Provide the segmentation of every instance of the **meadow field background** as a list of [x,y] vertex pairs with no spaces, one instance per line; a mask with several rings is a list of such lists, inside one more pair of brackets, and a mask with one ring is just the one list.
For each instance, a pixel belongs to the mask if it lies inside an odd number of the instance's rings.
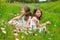
[[[43,16],[41,21],[40,19],[40,24],[41,24],[47,21],[51,21],[51,25],[48,25],[46,26],[48,31],[50,32],[46,34],[44,32],[38,33],[40,32],[35,32],[36,35],[34,36],[30,34],[25,34],[24,32],[20,32],[17,37],[20,39],[18,40],[60,40],[60,1],[55,1],[57,2],[51,2],[47,3],[49,2],[45,3],[30,3],[32,4],[28,3],[29,4],[25,3],[16,3],[18,2],[14,3],[11,3],[1,2],[0,9],[0,29],[1,27],[5,28],[6,32],[6,34],[2,33],[1,28],[0,31],[0,40],[15,40],[16,38],[16,36],[14,36],[14,32],[12,31],[16,28],[14,26],[8,25],[8,21],[17,15],[20,15],[21,13],[21,8],[24,6],[29,6],[31,10],[32,13],[33,11],[33,9],[37,7],[41,8],[43,13]],[[22,39],[22,37],[23,37],[23,38]]]

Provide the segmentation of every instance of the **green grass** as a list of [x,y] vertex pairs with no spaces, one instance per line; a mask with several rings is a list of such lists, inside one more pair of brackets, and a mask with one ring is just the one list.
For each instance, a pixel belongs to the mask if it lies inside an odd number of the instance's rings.
[[[42,21],[41,19],[40,22],[41,24],[49,20],[50,22],[51,20],[51,25],[47,25],[47,29],[49,32],[49,34],[46,34],[42,32],[40,33],[34,33],[38,35],[36,36],[34,36],[30,34],[31,35],[27,35],[23,33],[19,33],[18,38],[21,40],[56,40],[60,40],[60,1],[58,1],[56,2],[45,3],[39,4],[41,3],[37,4],[33,4],[35,3],[29,4],[15,3],[10,3],[12,4],[8,3],[1,3],[0,14],[0,28],[3,27],[5,28],[7,33],[5,34],[4,35],[0,29],[0,40],[15,40],[16,37],[12,34],[14,34],[13,31],[15,28],[15,27],[8,25],[7,22],[14,17],[15,17],[16,14],[21,14],[21,12],[20,11],[23,6],[29,6],[30,7],[32,12],[33,12],[33,9],[37,7],[41,8],[43,13]],[[24,36],[24,38],[22,39],[21,36]],[[3,22],[3,20],[4,20],[4,21]],[[54,26],[55,25],[57,26]]]

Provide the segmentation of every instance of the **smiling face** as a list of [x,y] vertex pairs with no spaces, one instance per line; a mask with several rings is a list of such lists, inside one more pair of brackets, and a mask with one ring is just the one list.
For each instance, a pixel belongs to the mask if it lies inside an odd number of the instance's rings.
[[33,16],[37,17],[37,18],[39,21],[42,17],[42,12],[39,8],[35,8],[33,12]]
[[38,9],[35,14],[38,18],[39,17],[41,16],[41,11]]

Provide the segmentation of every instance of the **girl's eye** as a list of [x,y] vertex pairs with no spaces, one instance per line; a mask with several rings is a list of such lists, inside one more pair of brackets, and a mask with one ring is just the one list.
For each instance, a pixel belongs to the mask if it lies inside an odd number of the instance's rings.
[[36,12],[39,13],[41,12]]

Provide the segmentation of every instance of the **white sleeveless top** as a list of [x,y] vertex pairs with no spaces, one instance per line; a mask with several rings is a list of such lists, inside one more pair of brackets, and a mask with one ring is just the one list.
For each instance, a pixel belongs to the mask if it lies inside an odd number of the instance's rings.
[[36,26],[37,27],[35,22],[32,20],[30,20],[30,25],[29,30],[33,30],[31,29],[36,30]]
[[[35,32],[37,28],[38,29],[39,29],[39,32],[41,32],[45,29],[46,31],[46,26],[45,25],[41,25],[43,26],[38,28],[37,27],[36,23],[31,19],[30,22],[30,26],[29,30],[32,30],[32,27]],[[39,21],[38,20],[38,22],[39,22]]]
[[[26,19],[25,21],[23,16],[22,19],[20,23],[22,23],[22,26],[25,26],[27,23]],[[31,16],[29,16],[29,19],[31,19]]]

